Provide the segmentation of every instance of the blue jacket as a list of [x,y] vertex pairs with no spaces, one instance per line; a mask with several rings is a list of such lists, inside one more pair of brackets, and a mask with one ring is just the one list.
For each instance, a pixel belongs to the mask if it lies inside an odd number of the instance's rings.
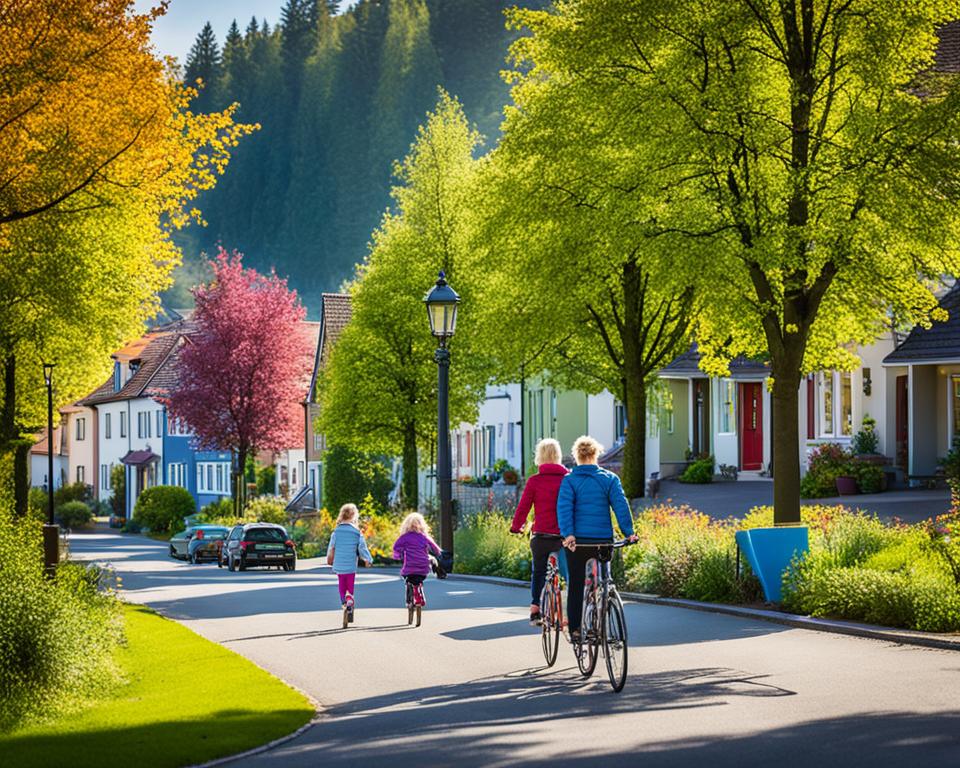
[[565,537],[572,535],[579,539],[612,540],[614,535],[610,512],[612,506],[620,528],[625,537],[634,534],[632,517],[619,476],[594,464],[583,464],[575,467],[563,480],[560,486],[557,504],[557,515],[561,535]]
[[342,523],[334,529],[329,542],[327,554],[334,550],[334,561],[332,567],[334,573],[345,574],[356,573],[358,565],[358,556],[369,562],[373,559],[363,536],[357,527],[348,523]]

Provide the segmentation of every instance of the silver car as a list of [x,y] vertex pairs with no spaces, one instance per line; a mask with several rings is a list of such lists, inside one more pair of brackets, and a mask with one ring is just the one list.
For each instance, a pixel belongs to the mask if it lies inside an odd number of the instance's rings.
[[190,542],[200,531],[209,531],[213,533],[223,534],[227,529],[222,526],[212,525],[199,525],[190,527],[172,536],[169,541],[169,554],[172,558],[184,560],[189,560],[189,550]]

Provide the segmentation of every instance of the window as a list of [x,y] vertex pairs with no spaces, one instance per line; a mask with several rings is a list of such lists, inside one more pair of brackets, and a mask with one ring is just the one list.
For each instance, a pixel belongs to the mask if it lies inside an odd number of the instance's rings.
[[960,435],[960,375],[952,375],[950,382],[950,391],[952,414],[952,418],[951,422],[952,428],[952,440]]
[[614,407],[614,425],[615,443],[620,444],[625,438],[627,426],[626,413],[624,404],[620,402],[615,402]]
[[85,418],[79,417],[76,421],[76,440],[81,441],[85,440]]
[[207,490],[213,491],[214,487],[213,476],[213,464],[207,464],[206,468]]
[[102,490],[109,490],[109,470],[107,464],[101,464],[100,469],[100,484]]
[[720,433],[734,433],[736,430],[736,383],[731,379],[721,379],[719,383]]
[[185,488],[187,487],[186,480],[186,463],[172,463],[168,465],[168,477],[167,481],[168,485],[178,486]]
[[127,412],[120,412],[120,437],[123,438],[127,436]]
[[486,449],[487,461],[487,466],[492,467],[496,460],[496,428],[493,426],[486,427],[487,443]]
[[114,367],[114,391],[117,392],[121,389],[123,384],[121,376],[121,363],[118,361],[116,361]]
[[299,460],[298,465],[298,475],[302,481],[300,482],[305,482],[304,462]]
[[217,491],[224,491],[224,485],[223,468],[222,464],[217,464],[216,469],[216,487]]
[[556,390],[551,389],[550,398],[550,417],[551,421],[550,426],[550,436],[555,438],[557,433],[557,395]]
[[318,451],[318,452],[322,450],[322,436],[315,433],[313,437],[313,445],[314,451]]
[[84,465],[78,465],[76,469],[76,483],[85,483],[85,469]]
[[146,432],[144,424],[144,418],[145,414],[141,412],[137,414],[138,418],[137,435],[138,438],[143,438],[146,436]]
[[818,378],[819,404],[819,428],[818,432],[820,436],[834,436],[834,426],[835,390],[834,377],[832,373],[819,373]]
[[156,434],[158,438],[162,437],[163,433],[163,411],[159,409],[156,413]]
[[291,476],[291,487],[295,489],[298,485],[298,475],[296,467],[292,467],[291,470],[292,475]]
[[202,493],[221,495],[229,495],[229,462],[197,462],[197,492]]
[[515,449],[516,425],[514,422],[509,422],[507,426],[508,438],[507,436],[508,446],[507,450],[508,454],[513,454]]
[[104,432],[106,440],[111,438],[111,414],[107,412],[104,416]]
[[840,415],[839,422],[842,436],[852,436],[852,393],[851,372],[842,372],[839,374],[840,382]]

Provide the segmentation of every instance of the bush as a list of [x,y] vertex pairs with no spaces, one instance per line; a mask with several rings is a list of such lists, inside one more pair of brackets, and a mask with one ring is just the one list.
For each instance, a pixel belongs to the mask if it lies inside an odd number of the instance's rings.
[[806,475],[802,478],[800,490],[802,498],[813,498],[832,497],[837,495],[836,481],[837,477],[848,473],[848,465],[851,457],[839,444],[825,443],[814,449],[810,456]]
[[111,506],[115,515],[119,517],[127,517],[126,500],[126,488],[125,484],[126,474],[126,469],[124,464],[117,464],[111,468],[110,475],[112,494],[110,501]]
[[183,528],[183,518],[196,512],[194,500],[190,493],[184,488],[176,486],[154,486],[143,491],[137,500],[134,511],[134,518],[141,526],[149,528],[152,532],[177,532]]
[[480,513],[470,517],[453,533],[456,556],[454,566],[455,572],[485,575],[494,575],[523,580],[529,579],[531,575],[531,558],[528,539],[509,533],[510,521],[505,514],[494,511]]
[[346,502],[358,503],[370,494],[379,507],[384,508],[388,505],[388,498],[393,485],[390,475],[390,469],[383,458],[372,454],[351,450],[341,446],[333,446],[324,455],[323,506],[332,511],[337,511]]
[[81,482],[74,483],[65,485],[55,491],[54,495],[55,507],[58,507],[68,502],[77,501],[84,503],[91,506],[95,503],[92,485],[91,486]]
[[259,468],[256,473],[257,494],[261,495],[273,495],[276,491],[276,469],[274,465],[270,464]]
[[715,460],[712,456],[708,456],[696,460],[686,467],[686,468],[679,478],[679,482],[695,484],[705,484],[713,481]]
[[258,522],[267,522],[285,525],[290,521],[286,509],[286,502],[281,498],[274,496],[260,496],[250,501],[245,510],[244,518],[251,517]]
[[37,520],[45,522],[47,520],[48,508],[48,493],[40,487],[31,487],[28,492],[28,512],[30,516]]
[[56,508],[56,516],[64,527],[69,528],[79,527],[88,524],[92,519],[92,513],[90,507],[85,503],[81,501],[68,501]]
[[868,415],[864,415],[862,423],[862,428],[855,434],[851,444],[851,450],[854,455],[868,455],[877,453],[879,445],[879,436],[875,429],[876,425],[876,421]]
[[299,520],[290,528],[290,534],[297,545],[299,557],[315,557],[325,554],[330,537],[335,525],[335,517],[325,509],[320,509],[316,516]]
[[862,493],[877,493],[883,490],[884,476],[884,471],[882,467],[869,462],[854,460],[849,466],[849,471],[856,480],[858,489]]
[[119,679],[112,655],[122,639],[122,623],[118,602],[109,594],[97,590],[103,575],[98,568],[66,563],[58,568],[56,580],[44,577],[42,559],[36,554],[42,550],[40,524],[32,520],[12,521],[12,508],[5,505],[0,512],[0,637],[0,731],[8,730],[28,719],[58,714],[72,708],[82,699],[104,691]]
[[221,497],[221,498],[204,506],[201,510],[197,522],[212,524],[217,524],[221,522],[225,519],[229,519],[231,525],[237,521],[234,511],[234,505],[231,497]]

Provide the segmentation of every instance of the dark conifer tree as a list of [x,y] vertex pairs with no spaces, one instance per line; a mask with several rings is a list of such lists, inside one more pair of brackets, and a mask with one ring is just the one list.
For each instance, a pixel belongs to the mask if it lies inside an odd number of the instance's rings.
[[199,94],[192,104],[192,109],[197,112],[212,112],[217,103],[217,90],[219,86],[221,67],[221,56],[212,25],[207,21],[187,55],[185,74],[185,82],[195,86],[199,80],[201,85]]

